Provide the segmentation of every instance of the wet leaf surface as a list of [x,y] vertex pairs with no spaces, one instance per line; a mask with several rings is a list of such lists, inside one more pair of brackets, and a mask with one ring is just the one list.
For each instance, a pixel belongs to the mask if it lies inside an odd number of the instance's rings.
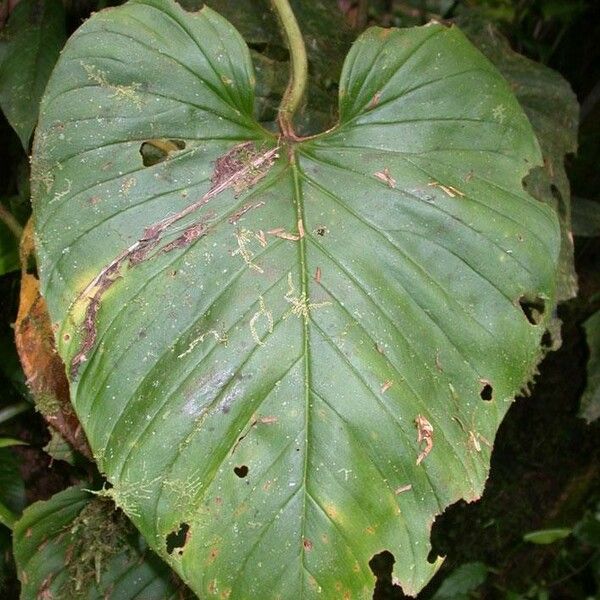
[[[430,527],[435,515],[460,498],[478,499],[485,483],[494,435],[514,396],[530,382],[542,353],[540,342],[555,306],[559,227],[552,208],[526,194],[520,181],[542,158],[529,123],[502,77],[456,28],[434,26],[404,30],[370,29],[355,43],[346,60],[340,83],[339,126],[324,135],[295,143],[278,140],[254,120],[253,71],[248,47],[232,26],[208,8],[194,15],[169,2],[146,0],[94,15],[69,41],[46,92],[35,142],[32,177],[42,287],[56,331],[58,350],[70,374],[71,397],[100,468],[113,486],[106,492],[130,516],[150,544],[199,596],[312,598],[317,596],[369,598],[375,582],[368,561],[386,548],[396,556],[395,576],[409,594],[419,591],[440,565],[428,561]],[[184,145],[145,167],[141,147],[150,140],[180,140]]]

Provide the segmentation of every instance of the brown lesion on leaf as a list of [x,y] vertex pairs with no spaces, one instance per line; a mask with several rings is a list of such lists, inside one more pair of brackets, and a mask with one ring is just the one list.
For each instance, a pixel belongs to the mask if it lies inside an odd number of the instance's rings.
[[383,394],[384,393],[390,389],[393,385],[394,382],[391,380],[386,380],[381,386],[380,392]]
[[272,235],[281,239],[292,241],[298,241],[302,239],[305,235],[305,231],[303,221],[299,218],[297,225],[297,233],[289,232],[285,228],[281,227],[274,228],[266,232],[267,234]]
[[374,173],[375,177],[386,184],[389,187],[393,189],[396,187],[396,181],[391,175],[389,169],[386,167],[381,171]]
[[201,221],[191,225],[191,226],[184,230],[184,232],[174,240],[161,248],[161,253],[167,253],[175,249],[184,248],[205,235],[208,230],[208,226],[205,221]]
[[367,108],[370,109],[377,107],[380,101],[381,97],[381,91],[377,91],[374,95],[369,103]]
[[463,192],[454,187],[450,185],[443,184],[437,181],[428,182],[428,186],[438,188],[444,192],[448,196],[453,198],[458,196],[463,198],[465,195]]
[[242,216],[243,216],[251,210],[261,207],[265,205],[265,201],[261,201],[256,203],[249,203],[245,204],[242,208],[235,212],[227,221],[231,224],[236,224]]
[[266,153],[257,147],[254,142],[248,141],[237,145],[216,160],[212,180],[212,188],[218,187],[228,181],[232,181],[231,186],[237,196],[253,186],[266,176],[278,155],[276,151],[265,160]]
[[433,448],[433,427],[429,421],[422,415],[417,415],[414,422],[417,429],[417,444],[421,450],[416,461],[416,465],[419,465],[429,454]]
[[[81,364],[85,361],[97,338],[97,319],[102,299],[107,291],[123,274],[124,270],[165,252],[183,248],[207,234],[209,230],[206,216],[189,225],[182,234],[173,241],[158,249],[164,233],[173,225],[207,205],[210,201],[227,189],[233,189],[237,194],[247,190],[267,175],[278,156],[279,146],[265,151],[259,151],[253,141],[237,145],[216,161],[210,189],[203,196],[180,211],[164,218],[145,228],[141,237],[122,252],[99,272],[79,295],[74,304],[87,303],[81,328],[82,338],[79,349],[71,361],[70,374],[73,380],[77,375]],[[262,270],[251,262],[251,256],[247,263],[262,272]],[[243,242],[239,250],[246,261],[248,254],[243,255]],[[262,237],[257,237],[259,243],[265,242],[263,232]]]

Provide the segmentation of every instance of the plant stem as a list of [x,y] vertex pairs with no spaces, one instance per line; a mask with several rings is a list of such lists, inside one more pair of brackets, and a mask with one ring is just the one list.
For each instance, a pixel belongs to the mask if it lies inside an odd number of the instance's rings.
[[19,240],[23,232],[23,228],[15,218],[0,201],[0,219],[15,236]]
[[278,121],[281,132],[285,138],[293,140],[298,139],[293,129],[293,118],[300,105],[306,89],[308,72],[308,61],[304,42],[297,21],[289,4],[288,0],[271,0],[273,6],[279,17],[288,46],[290,54],[291,69],[289,81],[280,106],[278,116]]
[[0,503],[0,524],[4,525],[12,530],[15,522],[18,520],[18,516],[1,502]]

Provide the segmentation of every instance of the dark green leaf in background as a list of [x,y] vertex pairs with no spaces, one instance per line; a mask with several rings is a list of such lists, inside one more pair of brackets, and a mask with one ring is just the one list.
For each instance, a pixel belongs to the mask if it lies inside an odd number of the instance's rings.
[[0,501],[11,510],[17,514],[25,507],[25,490],[23,481],[19,470],[17,458],[10,448],[1,446],[0,449]]
[[600,202],[583,198],[577,197],[573,199],[573,231],[574,235],[582,237],[600,237]]
[[116,512],[112,502],[102,497],[95,497],[80,487],[73,487],[57,494],[47,501],[39,501],[28,507],[16,525],[13,534],[14,553],[21,586],[21,600],[37,600],[41,598],[103,600],[107,598],[118,600],[144,599],[149,600],[182,600],[191,596],[182,584],[176,581],[169,568],[148,549],[146,544],[120,512]]
[[484,563],[478,562],[474,562],[461,565],[451,572],[444,580],[442,584],[433,597],[433,600],[468,600],[473,597],[472,593],[485,582],[488,574],[488,568]]
[[[32,177],[42,287],[56,328],[58,349],[71,376],[71,397],[98,463],[112,485],[107,492],[132,519],[150,544],[201,597],[262,598],[371,597],[374,580],[368,565],[373,555],[387,549],[396,556],[396,576],[406,592],[417,593],[440,565],[428,562],[430,528],[434,517],[459,498],[477,499],[483,491],[494,435],[515,394],[527,386],[542,355],[540,341],[554,309],[559,230],[553,209],[524,192],[521,180],[542,158],[530,124],[501,76],[456,28],[370,29],[352,46],[340,82],[339,125],[326,134],[294,144],[279,140],[254,121],[253,70],[248,49],[233,27],[209,8],[193,15],[164,0],[145,0],[92,16],[70,39],[47,88],[35,141]],[[144,144],[167,148],[163,161],[144,166]]]
[[0,275],[3,275],[12,271],[18,270],[19,264],[18,241],[13,232],[0,220]]
[[9,122],[17,133],[26,151],[28,150],[30,138],[38,117],[38,106],[49,76],[66,39],[64,9],[60,0],[22,0],[13,10],[7,24],[0,34],[0,106]]
[[580,415],[589,423],[596,420],[600,415],[600,311],[598,311],[586,320],[584,324],[585,333],[589,351],[589,357],[587,365],[587,384],[581,399],[581,406]]

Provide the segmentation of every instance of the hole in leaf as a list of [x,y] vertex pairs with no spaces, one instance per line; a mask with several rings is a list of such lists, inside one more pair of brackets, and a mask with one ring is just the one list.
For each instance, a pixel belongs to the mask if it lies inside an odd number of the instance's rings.
[[187,146],[183,140],[169,139],[151,139],[143,142],[140,147],[140,153],[142,157],[143,166],[150,167],[166,160],[171,153],[181,151]]
[[386,550],[374,555],[369,562],[370,569],[377,578],[389,576],[391,578],[393,567],[395,563],[395,558],[391,552]]
[[240,478],[245,478],[248,474],[249,470],[248,466],[244,465],[242,465],[238,467],[234,467],[234,473]]
[[481,382],[484,383],[484,384],[480,392],[480,396],[482,400],[487,401],[491,401],[493,398],[493,389],[491,385],[487,382]]
[[551,348],[553,345],[553,338],[552,333],[548,330],[546,330],[543,335],[541,339],[541,345],[545,348]]
[[520,307],[527,319],[532,325],[538,325],[542,320],[545,309],[545,300],[538,296],[533,297],[527,296],[522,296],[519,300]]
[[170,533],[166,538],[166,549],[168,554],[172,554],[175,549],[179,549],[179,554],[182,554],[184,547],[186,543],[189,530],[189,525],[186,523],[181,523],[179,529]]
[[395,558],[391,552],[386,550],[374,555],[369,562],[369,567],[376,578],[376,582],[373,596],[373,600],[403,599],[408,597],[404,595],[400,587],[394,584],[392,577],[393,566],[395,562]]

